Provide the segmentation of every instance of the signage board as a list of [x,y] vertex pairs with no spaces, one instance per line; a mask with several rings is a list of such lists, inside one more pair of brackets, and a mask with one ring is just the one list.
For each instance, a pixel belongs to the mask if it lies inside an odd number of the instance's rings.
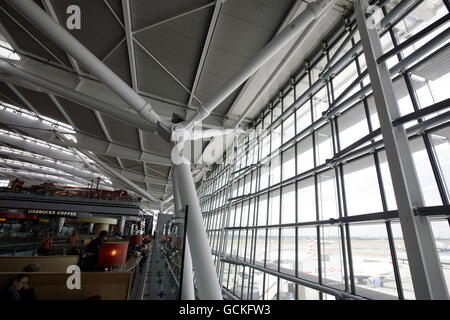
[[28,214],[46,215],[61,216],[68,217],[66,216],[72,217],[76,217],[77,215],[77,213],[73,211],[56,210],[36,209],[30,209],[26,210],[27,215]]

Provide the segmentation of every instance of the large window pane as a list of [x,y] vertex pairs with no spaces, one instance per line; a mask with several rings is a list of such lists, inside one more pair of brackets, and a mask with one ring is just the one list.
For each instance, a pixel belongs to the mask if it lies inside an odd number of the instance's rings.
[[303,173],[304,172],[314,167],[314,156],[313,151],[312,136],[308,136],[297,143],[297,174]]
[[442,201],[440,198],[439,193],[434,175],[431,166],[429,158],[422,139],[418,138],[410,141],[410,145],[412,154],[420,185],[426,206],[442,205]]
[[255,259],[255,264],[257,265],[264,266],[266,249],[265,247],[266,237],[266,229],[258,229],[256,234],[256,238]]
[[269,274],[265,274],[265,283],[264,296],[264,300],[277,300],[278,292],[278,278]]
[[292,275],[295,275],[295,228],[289,228],[287,229],[282,229],[281,232],[280,255],[280,272]]
[[261,169],[260,181],[259,190],[263,190],[267,188],[269,185],[269,179],[270,163],[271,162],[267,161],[266,162],[262,164]]
[[280,190],[278,189],[271,192],[270,193],[269,200],[269,204],[268,223],[270,225],[279,224],[280,222]]
[[271,135],[272,136],[271,151],[272,153],[278,149],[281,145],[281,138],[282,140],[281,131],[281,125],[278,125],[273,131]]
[[320,300],[320,298],[319,291],[303,286],[297,284],[298,300]]
[[270,111],[264,116],[263,121],[263,129],[269,128],[268,127],[271,123],[272,122],[271,118],[272,116]]
[[226,256],[231,256],[232,237],[232,231],[228,230],[226,233]]
[[229,289],[228,285],[228,281],[229,271],[230,265],[227,263],[223,263],[223,283],[222,281],[223,286],[227,289]]
[[286,93],[283,99],[283,111],[288,109],[294,102],[295,97],[294,96],[294,90],[292,89],[287,92],[289,93]]
[[337,74],[333,81],[334,94],[335,98],[337,98],[342,94],[344,90],[346,90],[351,83],[356,79],[358,75],[356,67],[356,64],[354,62],[350,63],[350,64]]
[[409,261],[406,253],[402,230],[399,221],[391,223],[392,234],[393,234],[396,253],[399,271],[402,285],[403,293],[405,299],[415,299],[415,295],[409,265]]
[[305,103],[300,107],[296,110],[296,121],[297,123],[296,128],[296,132],[299,133],[303,131],[305,129],[310,125],[311,125],[311,114],[310,101],[308,101]]
[[233,231],[232,240],[231,256],[233,259],[237,258],[238,249],[239,235],[239,231],[237,230],[235,230]]
[[318,175],[318,179],[319,211],[319,216],[320,220],[327,220],[332,218],[337,219],[338,217],[338,209],[337,194],[334,170],[330,170],[325,172]]
[[238,260],[244,260],[246,247],[246,230],[240,230],[239,233],[239,241],[238,254],[237,256]]
[[388,210],[396,210],[397,206],[394,191],[390,172],[385,151],[380,151],[382,152],[378,152],[378,154],[380,165],[380,169],[382,177],[383,186],[385,194]]
[[251,260],[252,255],[253,251],[253,244],[254,244],[253,240],[254,230],[249,230],[247,234],[246,250],[245,257],[245,261],[250,262]]
[[298,269],[299,277],[313,281],[318,283],[318,270],[317,247],[317,229],[314,227],[310,227],[306,228],[298,228]]
[[433,233],[436,243],[436,248],[437,248],[446,283],[447,288],[450,294],[450,228],[448,220],[432,220],[431,223]]
[[262,143],[262,149],[261,158],[264,158],[270,154],[270,139],[271,135],[270,134],[263,138]]
[[227,283],[227,287],[232,293],[233,291],[235,282],[236,274],[236,265],[230,265],[229,270],[229,274]]
[[370,119],[373,132],[374,131],[380,127],[379,119],[375,103],[373,95],[372,95],[367,98],[368,108],[369,106]]
[[319,129],[316,133],[316,154],[317,164],[319,165],[323,163],[327,160],[332,158],[333,154],[333,150],[331,130],[330,124],[326,124],[326,125]]
[[379,212],[383,211],[381,200],[380,192],[376,170],[372,156],[368,156],[344,165],[344,174],[345,190],[348,215],[354,215]]
[[281,220],[281,224],[295,223],[296,221],[296,207],[295,188],[295,184],[293,183],[283,188],[282,189],[282,205]]
[[274,270],[278,270],[279,252],[279,233],[280,229],[278,228],[270,228],[268,230],[267,247],[267,251],[266,268],[272,269]]
[[276,184],[280,182],[281,175],[280,156],[281,155],[276,155],[271,159],[270,170],[270,184],[271,186]]
[[249,219],[248,226],[254,226],[256,221],[255,210],[255,204],[257,200],[256,196],[255,198],[250,199],[249,214]]
[[290,178],[294,176],[296,172],[295,165],[295,146],[293,146],[283,152],[282,156],[282,164],[283,162],[282,169],[282,179],[285,180]]
[[339,227],[321,227],[321,266],[323,283],[336,288],[343,289],[344,280],[344,272],[342,244],[340,236],[340,231]]
[[434,133],[430,134],[431,142],[437,159],[437,163],[439,167],[446,190],[448,196],[450,199],[450,128],[447,127]]
[[400,113],[401,116],[408,114],[414,111],[411,98],[408,92],[407,87],[405,81],[401,76],[400,78],[393,82],[393,87],[395,95],[397,100]]
[[309,178],[304,180],[299,181],[297,185],[298,190],[297,194],[298,208],[298,222],[305,222],[316,221],[316,210],[315,191],[314,178]]
[[313,111],[314,121],[322,117],[322,113],[327,110],[329,106],[328,103],[328,99],[327,88],[325,87],[319,91],[314,95],[312,99],[313,103]]
[[309,76],[305,75],[297,82],[296,87],[296,99],[297,99],[302,96],[309,87],[309,82],[308,77]]
[[282,279],[280,279],[280,285],[279,300],[295,300],[295,283]]
[[255,269],[254,272],[253,281],[252,300],[261,300],[263,299],[264,287],[264,273],[260,271]]
[[284,143],[288,141],[295,136],[295,113],[294,113],[286,119],[283,123],[283,137],[282,142]]
[[339,139],[341,150],[347,147],[353,143],[367,135],[369,133],[366,116],[364,111],[364,107],[362,103],[360,103],[351,109],[345,112],[342,116],[338,118],[339,135]]
[[238,203],[236,207],[234,223],[234,227],[240,227],[241,225],[241,219],[242,207],[242,203]]
[[327,59],[325,55],[323,55],[318,62],[313,65],[310,72],[311,72],[311,83],[313,84],[317,81],[319,80],[319,75],[323,72],[324,68],[327,63]]
[[398,297],[390,249],[385,224],[370,224],[368,225],[351,225],[350,229],[353,263],[356,291],[359,294],[377,299],[397,299]]
[[[450,93],[448,89],[448,85],[450,82],[450,66],[448,62],[450,55],[450,48],[437,55],[411,72],[411,77],[415,91],[419,101],[420,107],[424,108],[444,100],[450,98]],[[450,24],[447,24],[447,28],[449,28]]]
[[274,106],[273,108],[272,115],[272,122],[274,121],[281,115],[282,111],[281,100],[277,99],[277,101]]
[[240,298],[242,293],[243,271],[243,267],[239,265],[240,266],[237,266],[235,279],[234,283],[233,290],[232,289],[233,294]]
[[243,227],[247,227],[248,225],[249,207],[249,200],[245,201],[244,201],[242,209],[241,225],[239,226]]
[[258,209],[258,216],[257,225],[260,226],[267,225],[267,211],[268,205],[267,203],[268,199],[267,194],[262,194],[264,195],[259,196]]

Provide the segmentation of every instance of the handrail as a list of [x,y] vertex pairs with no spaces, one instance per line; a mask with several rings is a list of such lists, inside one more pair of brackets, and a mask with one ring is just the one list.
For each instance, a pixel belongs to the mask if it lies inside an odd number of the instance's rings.
[[[11,247],[25,246],[32,245],[40,245],[40,242],[28,242],[26,243],[5,244],[0,244],[0,248]],[[51,242],[54,244],[57,243],[59,244],[60,243],[66,242],[66,240],[56,240]]]
[[163,248],[165,247],[161,247],[161,251],[163,251],[165,260],[169,268],[169,270],[178,288],[180,286],[176,276],[175,275],[173,270],[171,266],[171,264],[167,258],[165,249]]

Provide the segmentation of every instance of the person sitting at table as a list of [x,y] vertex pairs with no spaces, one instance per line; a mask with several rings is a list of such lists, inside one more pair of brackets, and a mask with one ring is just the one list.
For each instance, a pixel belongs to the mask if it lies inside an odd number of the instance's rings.
[[1,301],[5,302],[10,301],[32,301],[36,300],[36,297],[33,288],[30,288],[28,281],[28,276],[25,274],[18,274],[10,280],[6,288],[2,293]]
[[86,249],[86,254],[83,256],[85,257],[84,264],[85,271],[96,271],[97,267],[97,264],[100,252],[101,246],[106,239],[107,239],[108,232],[104,230],[99,233],[98,237],[89,242]]
[[49,255],[52,245],[52,238],[49,231],[46,231],[43,238],[41,241],[40,247],[39,250],[39,255]]
[[77,230],[74,230],[72,234],[68,236],[67,241],[70,245],[76,246],[79,240],[79,236]]

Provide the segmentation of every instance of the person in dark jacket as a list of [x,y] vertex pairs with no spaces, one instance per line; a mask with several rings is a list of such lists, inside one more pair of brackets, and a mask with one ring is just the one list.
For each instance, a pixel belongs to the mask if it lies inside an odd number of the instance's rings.
[[28,280],[28,276],[25,274],[17,274],[14,278],[10,280],[7,287],[2,294],[2,301],[32,301],[36,300],[35,294],[33,289],[29,285]]
[[53,240],[50,234],[51,233],[47,231],[46,233],[45,231],[44,237],[41,241],[41,244],[39,250],[39,255],[50,255],[51,250],[52,246],[52,240]]
[[97,264],[102,243],[107,239],[107,231],[102,230],[99,234],[98,237],[89,242],[87,246],[85,258],[85,271],[96,271],[97,267]]

